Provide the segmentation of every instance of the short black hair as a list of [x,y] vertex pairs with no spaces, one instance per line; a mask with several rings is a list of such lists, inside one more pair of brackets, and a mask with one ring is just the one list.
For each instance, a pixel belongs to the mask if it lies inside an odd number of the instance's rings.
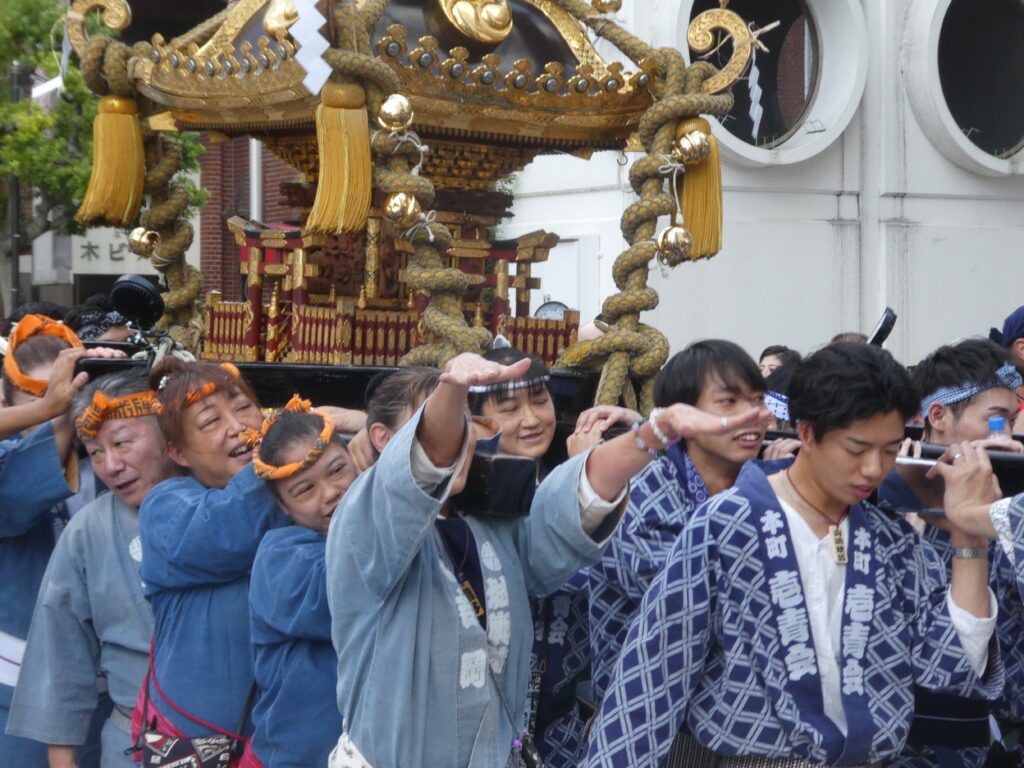
[[780,367],[771,372],[765,379],[766,392],[774,392],[781,395],[788,395],[789,387],[796,365]]
[[[944,387],[957,387],[966,383],[970,384],[985,385],[995,380],[996,371],[1011,361],[1008,350],[991,340],[980,338],[972,338],[938,348],[914,367],[912,377],[920,401]],[[958,417],[974,397],[947,406]],[[925,425],[926,431],[931,428],[926,419]]]
[[[531,397],[540,395],[549,391],[545,377],[549,376],[549,371],[545,363],[537,356],[512,347],[505,347],[489,350],[483,355],[484,359],[506,366],[514,364],[524,359],[529,359],[531,363],[526,372],[521,378],[525,380],[537,380],[529,387]],[[469,393],[468,402],[471,413],[478,416],[482,415],[484,405],[493,400],[503,400],[514,397],[516,389],[512,388],[501,388],[483,393]]]
[[791,420],[795,422],[807,422],[812,428],[815,439],[820,440],[830,431],[846,428],[854,422],[895,411],[906,421],[917,411],[918,397],[909,373],[882,347],[855,342],[843,342],[825,346],[802,361],[793,372],[788,391]]
[[743,385],[755,392],[765,392],[765,382],[756,362],[738,345],[729,341],[717,339],[709,339],[692,343],[669,360],[656,376],[654,386],[654,402],[657,407],[667,407],[675,403],[695,405],[700,396],[709,375],[713,374],[721,380],[727,390],[739,392]]
[[[314,412],[282,411],[268,429],[259,446],[259,456],[262,461],[273,466],[280,466],[284,464],[285,454],[298,442],[312,444],[324,429],[324,421],[322,416]],[[338,433],[332,433],[331,442],[347,450],[345,441]],[[267,481],[267,485],[277,500],[282,500],[273,481]]]
[[761,353],[758,362],[763,361],[765,357],[771,356],[775,356],[779,357],[781,366],[795,366],[802,358],[801,354],[797,351],[783,345],[772,345],[765,348]]

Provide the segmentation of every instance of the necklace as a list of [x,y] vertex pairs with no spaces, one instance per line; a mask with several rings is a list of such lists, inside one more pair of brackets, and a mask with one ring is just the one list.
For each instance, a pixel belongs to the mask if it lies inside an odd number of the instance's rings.
[[848,563],[847,551],[843,534],[840,525],[849,513],[849,506],[836,521],[809,502],[794,484],[788,467],[783,474],[786,482],[787,490],[791,491],[790,495],[798,499],[803,505],[816,513],[828,522],[828,533],[832,544],[834,561],[841,565]]

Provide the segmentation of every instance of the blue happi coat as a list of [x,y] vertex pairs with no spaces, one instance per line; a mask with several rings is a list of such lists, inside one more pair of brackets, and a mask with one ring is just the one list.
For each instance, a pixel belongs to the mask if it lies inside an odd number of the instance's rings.
[[411,473],[411,456],[422,409],[391,439],[376,465],[358,478],[347,492],[332,522],[327,541],[328,591],[333,622],[333,639],[339,657],[337,698],[347,736],[374,768],[393,766],[443,766],[447,768],[502,768],[510,758],[511,741],[523,731],[533,631],[528,596],[549,594],[581,568],[594,562],[618,518],[613,512],[591,536],[582,529],[577,491],[587,453],[556,468],[538,487],[529,517],[514,519],[466,517],[476,547],[485,588],[486,632],[454,577],[434,522],[445,503],[449,480],[425,490]]
[[[918,691],[916,695],[917,703],[914,723],[910,738],[900,755],[886,762],[887,768],[982,768],[988,757],[989,730],[988,707],[980,707],[975,703],[965,704],[955,697]],[[878,490],[878,506],[901,517],[910,512],[922,512],[925,506],[895,467]],[[928,524],[921,537],[932,546],[945,565],[948,578],[952,562],[952,545],[949,533]],[[940,741],[945,736],[958,734],[965,725],[978,734],[979,746],[952,748],[941,745]],[[1001,643],[1007,687],[1011,682],[1011,660],[1013,650]],[[1003,599],[999,599],[998,628],[1006,621],[1007,606]],[[995,574],[990,569],[990,584],[997,597],[1000,592]],[[961,721],[951,723],[950,717]]]
[[251,572],[250,605],[258,696],[252,711],[254,730],[251,748],[266,768],[303,768],[327,765],[328,756],[341,734],[341,717],[335,705],[338,658],[331,643],[331,616],[328,608],[325,555],[326,537],[315,531],[295,525],[268,531],[261,543]]
[[[71,519],[55,548],[41,586],[29,636],[21,678],[14,697],[8,727],[12,733],[49,744],[77,745],[85,742],[91,718],[99,703],[96,676],[103,675],[111,698],[126,713],[132,709],[146,670],[153,625],[152,611],[143,596],[139,568],[141,553],[137,508],[130,507],[109,492],[90,503]],[[128,765],[132,760],[123,753],[132,741],[127,729],[108,725],[104,730],[103,765]]]
[[547,768],[575,768],[579,761],[587,715],[577,702],[578,686],[590,671],[589,618],[588,614],[589,582],[588,570],[576,572],[563,586],[549,596],[530,599],[535,633],[531,661],[531,677],[529,691],[529,707],[532,720],[531,731]]
[[[148,493],[139,512],[143,555],[141,573],[155,617],[154,663],[157,681],[171,701],[194,716],[231,732],[236,728],[253,681],[249,607],[249,574],[259,543],[267,531],[290,523],[264,483],[247,465],[222,489],[208,489],[192,476],[165,480]],[[151,685],[150,707],[155,707],[189,737],[212,735],[212,731],[181,715],[168,706]]]
[[851,765],[882,760],[899,754],[913,716],[913,685],[967,697],[996,698],[1002,690],[1003,671],[996,643],[990,642],[988,667],[982,680],[974,673],[949,615],[943,565],[930,547],[921,547],[916,531],[868,503],[850,508],[840,663],[847,736],[824,714],[823,697],[800,575],[785,517],[761,467],[748,462],[734,487],[706,502],[694,513],[643,601],[617,664],[589,742],[588,766],[657,766],[665,756],[680,728],[686,726],[698,741],[717,753],[805,759],[820,764]]
[[707,488],[689,457],[677,444],[670,447],[665,455],[650,464],[632,480],[628,507],[622,523],[613,535],[599,563],[590,570],[590,627],[594,698],[599,702],[606,688],[633,616],[651,582],[661,569],[668,554],[693,511],[709,497]]
[[[57,451],[52,423],[45,423],[25,437],[18,435],[0,443],[0,631],[22,640],[27,637],[36,596],[59,530],[64,522],[56,506],[72,495]],[[4,735],[10,705],[14,689],[10,685],[0,684],[0,764],[46,765],[45,749],[41,745]]]
[[999,544],[992,566],[993,589],[999,602],[1000,610],[997,628],[1001,646],[1004,650],[1007,675],[1006,695],[997,708],[1001,716],[1016,723],[1024,722],[1024,644],[1021,640],[1024,623],[1024,493],[996,504],[1001,513],[991,515],[999,536]]

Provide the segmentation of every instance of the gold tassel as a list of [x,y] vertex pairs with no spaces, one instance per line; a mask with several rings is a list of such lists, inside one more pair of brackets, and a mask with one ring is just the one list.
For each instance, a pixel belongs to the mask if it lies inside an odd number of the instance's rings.
[[87,225],[129,226],[137,217],[142,198],[145,167],[142,130],[138,118],[138,107],[132,99],[118,96],[106,96],[101,99],[98,112],[93,125],[93,161],[88,188],[76,215],[78,221]]
[[319,156],[319,177],[315,200],[306,223],[306,232],[328,234],[358,231],[364,228],[370,207],[372,184],[372,170],[368,119],[363,88],[356,84],[328,82],[324,87],[316,115],[317,136]]
[[692,247],[689,258],[694,260],[713,256],[722,248],[722,187],[720,155],[718,141],[712,134],[709,122],[701,118],[680,121],[676,131],[676,140],[694,131],[704,132],[709,137],[710,153],[706,158],[694,164],[687,165],[678,202],[684,218],[684,225],[692,236]]

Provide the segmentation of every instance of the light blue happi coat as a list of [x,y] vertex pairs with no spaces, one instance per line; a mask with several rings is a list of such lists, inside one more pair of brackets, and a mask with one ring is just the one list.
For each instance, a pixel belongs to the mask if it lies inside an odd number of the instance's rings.
[[[98,698],[96,675],[103,674],[115,705],[130,713],[147,669],[154,617],[143,595],[139,571],[140,550],[138,508],[130,507],[112,493],[106,493],[79,511],[68,524],[56,546],[40,588],[18,686],[12,704],[8,727],[11,733],[49,744],[76,745],[84,743]],[[104,728],[103,765],[128,765],[132,761],[122,753],[132,743],[129,732]]]
[[[586,453],[556,468],[538,487],[529,517],[514,519],[467,517],[477,547],[485,586],[486,634],[454,577],[434,522],[444,504],[447,481],[437,488],[423,490],[412,475],[409,460],[422,409],[392,439],[373,468],[359,477],[342,500],[327,537],[327,573],[334,642],[339,657],[337,698],[345,730],[357,748],[373,767],[426,766],[433,768],[501,768],[509,761],[512,739],[522,734],[533,632],[528,596],[548,594],[600,556],[600,545],[617,521],[617,513],[609,514],[592,538],[582,529],[577,492]],[[502,705],[504,695],[514,726]]]
[[317,531],[294,525],[269,531],[262,540],[252,570],[250,589],[253,646],[258,694],[252,713],[254,732],[250,748],[265,768],[304,768],[325,766],[341,732],[341,717],[335,705],[338,659],[331,642],[331,618],[328,606],[325,555],[326,537]]
[[989,645],[988,668],[981,679],[973,671],[948,612],[944,566],[931,547],[923,546],[910,526],[869,504],[851,506],[839,661],[848,734],[844,735],[826,714],[804,596],[788,524],[762,468],[748,462],[734,487],[702,504],[689,521],[638,610],[591,734],[587,766],[659,766],[682,726],[714,753],[803,759],[818,764],[855,765],[896,757],[906,739],[914,707],[913,685],[966,697],[994,699],[1002,692],[1003,670],[995,638]]
[[[143,549],[142,575],[155,618],[154,669],[161,689],[178,707],[207,722],[233,732],[238,723],[253,683],[253,664],[250,638],[249,573],[264,532],[291,523],[250,464],[240,471],[224,489],[208,489],[192,476],[165,480],[150,491],[140,508],[140,530]],[[190,738],[213,735],[212,731],[171,709],[152,685],[149,706],[157,708]]]

